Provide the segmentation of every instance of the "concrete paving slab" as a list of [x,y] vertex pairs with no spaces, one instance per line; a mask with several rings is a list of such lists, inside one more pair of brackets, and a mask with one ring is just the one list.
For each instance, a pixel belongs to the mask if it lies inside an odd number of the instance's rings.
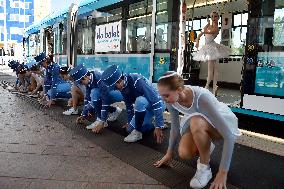
[[84,182],[70,181],[65,181],[49,180],[45,180],[33,179],[33,180],[29,186],[25,189],[84,189],[88,186],[88,182]]
[[89,185],[86,189],[118,189],[165,189],[169,188],[161,185],[152,185],[146,184],[148,185],[138,184],[134,184],[130,183],[128,184],[112,183],[96,182],[98,183],[93,183]]
[[5,177],[1,177],[0,175],[0,188],[3,189],[26,189],[30,184],[31,183],[30,180],[23,178],[17,178]]

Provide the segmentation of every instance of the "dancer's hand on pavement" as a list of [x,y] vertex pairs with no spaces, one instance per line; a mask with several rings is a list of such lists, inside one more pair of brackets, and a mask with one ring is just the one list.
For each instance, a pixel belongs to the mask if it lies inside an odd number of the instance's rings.
[[44,107],[46,108],[50,108],[53,103],[52,99],[51,101],[50,99]]
[[211,183],[210,189],[227,189],[226,185],[227,179],[227,172],[223,170],[219,170],[213,182],[214,183]]
[[102,121],[96,125],[92,130],[92,132],[96,133],[97,134],[101,133],[104,127],[105,122]]
[[82,124],[85,119],[84,116],[79,116],[76,120],[76,124]]
[[127,130],[129,128],[129,124],[127,122],[126,124],[121,127],[125,129]]
[[155,128],[154,133],[155,138],[156,137],[158,145],[159,144],[161,144],[163,140],[163,133],[161,128]]
[[158,168],[162,166],[163,165],[169,165],[170,161],[171,161],[173,156],[172,152],[167,152],[165,156],[160,160],[158,160],[155,164],[154,162],[154,166]]

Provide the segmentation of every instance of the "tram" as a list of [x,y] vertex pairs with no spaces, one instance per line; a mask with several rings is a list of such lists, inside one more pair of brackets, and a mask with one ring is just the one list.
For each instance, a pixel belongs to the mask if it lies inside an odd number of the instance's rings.
[[[117,64],[124,72],[135,73],[140,73],[155,83],[162,74],[169,70],[174,70],[183,75],[187,84],[204,86],[207,75],[207,64],[192,60],[192,54],[197,50],[194,46],[196,37],[207,23],[207,19],[211,12],[215,11],[220,15],[219,22],[219,34],[215,41],[229,47],[231,51],[231,56],[219,60],[219,85],[221,89],[217,97],[220,100],[228,104],[235,113],[252,117],[280,122],[284,122],[284,0],[278,0],[142,0],[82,0],[79,5],[74,5],[53,13],[26,29],[24,41],[25,51],[29,59],[43,51],[53,55],[53,60],[61,65],[73,66],[82,63],[89,69],[103,70],[110,65]],[[202,38],[200,46],[205,43]]]

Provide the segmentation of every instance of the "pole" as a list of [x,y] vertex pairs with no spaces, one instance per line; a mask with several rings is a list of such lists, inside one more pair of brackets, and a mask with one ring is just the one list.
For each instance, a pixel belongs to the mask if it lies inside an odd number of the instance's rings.
[[178,57],[178,62],[177,73],[180,75],[182,75],[184,64],[184,59],[185,41],[187,39],[185,39],[186,17],[186,9],[187,9],[186,5],[185,0],[180,0],[180,12],[179,29],[179,40]]
[[6,24],[7,20],[6,5],[6,0],[4,0],[4,50],[7,51],[7,22]]
[[151,36],[151,46],[150,63],[150,75],[149,80],[152,82],[154,74],[154,64],[155,48],[155,41],[156,25],[156,11],[157,5],[156,0],[153,0],[153,4],[152,17]]

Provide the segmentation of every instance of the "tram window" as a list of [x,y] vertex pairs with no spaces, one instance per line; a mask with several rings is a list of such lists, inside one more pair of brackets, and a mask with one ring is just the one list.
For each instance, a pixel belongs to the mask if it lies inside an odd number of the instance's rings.
[[193,29],[196,30],[202,29],[200,24],[200,20],[199,19],[197,20],[193,20]]
[[201,19],[201,28],[204,28],[207,24],[207,19]]
[[142,1],[129,5],[129,17],[132,17],[139,16],[152,13],[153,5],[153,4],[152,0],[146,0]]
[[140,2],[129,5],[129,17],[127,21],[126,38],[126,51],[129,52],[149,52],[151,49],[151,36],[152,8],[152,0],[143,0],[145,1],[140,1]]
[[[273,45],[276,46],[284,46],[284,7],[283,8],[277,8],[275,9],[274,18],[274,30],[273,35],[274,33],[273,40]],[[284,5],[284,3],[283,2],[283,7]]]
[[106,11],[98,12],[94,13],[95,18],[97,26],[98,25],[100,25],[104,23],[112,22],[117,21],[122,19],[122,8],[116,8],[118,9],[114,9]]
[[168,9],[168,4],[167,0],[157,0],[157,12],[159,12],[168,10],[167,7]]
[[248,20],[248,13],[244,13],[242,14],[238,14],[234,15],[234,24],[235,28],[237,26],[245,25],[246,27]]
[[77,53],[80,54],[92,54],[93,52],[93,47],[94,44],[92,40],[96,38],[93,36],[95,33],[94,31],[93,33],[92,22],[91,24],[92,20],[90,19],[83,19],[78,21],[78,44]]
[[127,39],[126,37],[127,51],[130,52],[137,52],[150,51],[151,47],[151,42],[150,44],[151,38],[151,15],[147,16],[143,16],[127,20],[127,29],[126,33]]
[[232,54],[235,55],[243,55],[244,53],[246,39],[247,27],[248,17],[248,13],[239,13],[241,14],[236,14],[234,15],[232,33],[231,42],[230,46],[231,45]]
[[235,55],[242,55],[244,54],[245,44],[246,39],[247,27],[236,27],[236,28],[232,30],[232,35],[231,46],[232,54]]
[[[168,13],[167,11],[161,11],[163,12],[158,12],[156,18],[156,34],[155,49],[164,50],[169,50],[170,48],[170,44],[172,32],[171,33],[172,28],[172,24],[170,22],[169,24]],[[164,5],[164,4],[165,3],[161,4]]]

